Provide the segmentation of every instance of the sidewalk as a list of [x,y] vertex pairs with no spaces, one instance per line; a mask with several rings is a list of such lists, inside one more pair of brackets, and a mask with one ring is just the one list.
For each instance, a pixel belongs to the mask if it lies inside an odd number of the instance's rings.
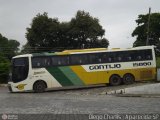
[[114,95],[127,97],[128,96],[133,97],[137,97],[146,96],[144,97],[148,96],[146,97],[153,96],[160,97],[160,83],[151,83],[153,84],[139,86],[128,88],[126,88],[118,90],[107,92],[108,95]]

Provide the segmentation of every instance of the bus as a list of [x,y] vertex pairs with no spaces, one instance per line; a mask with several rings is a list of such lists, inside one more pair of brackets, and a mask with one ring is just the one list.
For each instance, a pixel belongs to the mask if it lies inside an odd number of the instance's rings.
[[156,62],[155,55],[154,46],[142,46],[140,47],[136,47],[124,49],[116,48],[112,49],[102,48],[89,49],[71,50],[66,50],[61,52],[47,53],[38,53],[19,55],[12,58],[12,70],[10,79],[8,82],[9,91],[13,92],[30,91],[39,92],[43,92],[51,88],[57,88],[71,86],[86,86],[102,84],[109,84],[115,86],[122,84],[131,84],[135,81],[148,80],[156,80]]

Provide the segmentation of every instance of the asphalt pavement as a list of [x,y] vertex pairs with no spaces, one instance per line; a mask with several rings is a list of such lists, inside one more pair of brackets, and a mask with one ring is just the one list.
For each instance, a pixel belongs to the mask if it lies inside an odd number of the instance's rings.
[[[160,97],[128,97],[122,96],[124,97],[113,95],[108,95],[104,93],[113,90],[118,90],[123,88],[130,89],[126,85],[124,86],[118,86],[116,87],[106,86],[94,88],[81,89],[65,90],[57,90],[41,93],[10,93],[6,87],[0,87],[0,119],[6,117],[14,119],[31,120],[53,120],[53,119],[57,120],[61,119],[72,120],[87,120],[89,119],[96,120],[101,118],[96,118],[96,115],[130,115],[128,114],[135,115],[149,115],[152,117],[157,116],[156,120],[160,119],[159,115],[160,107]],[[150,85],[154,86],[155,84],[151,83],[147,84],[141,84],[141,83],[136,85],[137,86]],[[136,87],[134,85],[128,86]],[[151,120],[150,118],[146,120]],[[101,117],[103,116],[98,116]]]

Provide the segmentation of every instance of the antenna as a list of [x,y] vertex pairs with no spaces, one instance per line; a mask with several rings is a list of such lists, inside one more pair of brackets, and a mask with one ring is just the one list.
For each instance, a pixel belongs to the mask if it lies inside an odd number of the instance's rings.
[[148,20],[147,29],[147,35],[146,46],[149,45],[149,32],[150,20],[151,8],[149,8]]

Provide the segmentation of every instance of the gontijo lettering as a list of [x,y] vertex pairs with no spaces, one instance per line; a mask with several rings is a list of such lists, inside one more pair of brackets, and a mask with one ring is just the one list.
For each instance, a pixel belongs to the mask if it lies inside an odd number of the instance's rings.
[[108,69],[121,68],[121,64],[116,64],[110,65],[112,64],[109,64],[105,65],[95,65],[89,66],[89,69],[92,70],[104,69]]

